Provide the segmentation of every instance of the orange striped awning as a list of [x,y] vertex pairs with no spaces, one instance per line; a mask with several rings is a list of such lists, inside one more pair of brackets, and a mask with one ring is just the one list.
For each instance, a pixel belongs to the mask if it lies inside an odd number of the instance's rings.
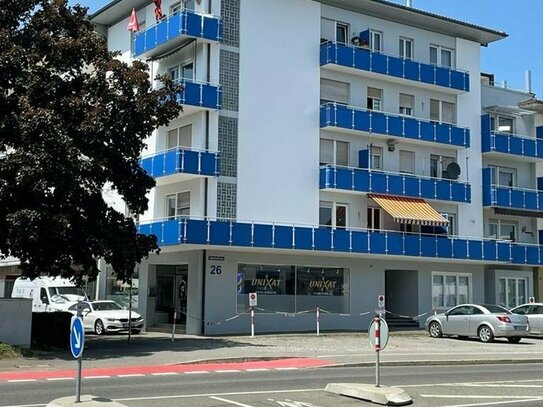
[[422,199],[416,198],[410,198],[373,194],[367,196],[371,198],[389,214],[393,217],[394,221],[398,223],[431,226],[439,226],[444,227],[448,226],[448,220],[439,213],[430,205]]

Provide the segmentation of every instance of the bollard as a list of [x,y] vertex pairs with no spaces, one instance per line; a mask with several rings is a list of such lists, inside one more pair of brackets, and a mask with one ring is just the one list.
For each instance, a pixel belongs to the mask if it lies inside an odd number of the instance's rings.
[[251,337],[254,337],[255,335],[255,316],[254,307],[251,307],[250,313],[251,317]]
[[316,309],[316,322],[317,336],[320,336],[320,307],[317,306]]
[[177,311],[174,311],[173,317],[172,334],[171,338],[171,342],[174,342],[175,336],[176,327]]
[[376,362],[376,387],[380,387],[380,368],[379,353],[381,349],[380,346],[380,317],[376,316],[374,320],[375,324],[375,340]]

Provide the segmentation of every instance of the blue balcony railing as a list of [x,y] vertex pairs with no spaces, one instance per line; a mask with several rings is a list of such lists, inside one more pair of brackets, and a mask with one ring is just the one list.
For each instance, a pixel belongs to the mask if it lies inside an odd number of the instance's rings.
[[138,32],[134,35],[132,52],[134,57],[152,56],[154,53],[163,52],[170,42],[173,48],[182,37],[189,37],[206,39],[210,41],[220,41],[222,37],[222,22],[220,18],[212,15],[202,14],[189,10],[184,10],[171,15],[155,24]]
[[[521,188],[496,185],[492,179],[492,173],[490,168],[483,168],[483,206],[488,207],[497,207],[517,210],[522,211],[530,211],[532,212],[543,211],[543,191]],[[540,185],[543,181],[539,180]]]
[[529,158],[539,159],[543,158],[543,127],[537,127],[536,138],[519,136],[513,134],[503,133],[491,130],[491,119],[489,115],[482,115],[481,120],[482,152],[485,153],[490,152],[494,152],[519,156]]
[[191,219],[179,219],[177,220],[164,220],[138,225],[139,232],[148,235],[153,234],[157,236],[158,244],[162,246],[186,244],[208,246],[291,250],[302,251],[350,253],[384,256],[407,256],[413,258],[420,258],[466,260],[477,262],[528,265],[543,265],[543,253],[539,245],[522,244],[505,241],[452,237],[444,235],[430,235],[385,231],[354,230],[292,225],[288,226],[247,222]]
[[219,110],[221,109],[222,97],[222,91],[220,86],[183,79],[184,80],[178,82],[183,86],[183,90],[177,96],[177,101],[182,104],[210,109]]
[[470,147],[470,128],[464,128],[451,124],[437,123],[415,118],[348,106],[332,102],[321,105],[320,112],[320,128],[327,128],[332,127],[355,131],[370,132],[375,135],[393,136],[413,140],[432,142],[461,147]]
[[188,148],[179,147],[174,149],[167,150],[141,159],[141,167],[151,176],[156,178],[159,177],[182,173],[213,177],[219,175],[220,167],[220,158],[218,152],[201,151]]
[[443,179],[420,177],[411,175],[392,173],[361,168],[353,168],[327,165],[320,168],[320,189],[333,189],[366,193],[374,193],[408,197],[464,203],[471,203],[471,187],[469,183]]
[[421,83],[435,85],[464,92],[468,92],[470,79],[469,73],[440,66],[418,62],[407,59],[385,55],[385,54],[374,52],[367,49],[334,42],[326,42],[321,44],[320,57],[320,65],[335,64],[341,66],[414,81]]

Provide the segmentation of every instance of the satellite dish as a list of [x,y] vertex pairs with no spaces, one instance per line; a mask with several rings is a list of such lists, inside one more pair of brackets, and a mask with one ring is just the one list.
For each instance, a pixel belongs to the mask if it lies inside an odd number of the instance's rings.
[[452,163],[449,163],[446,169],[446,171],[448,178],[454,180],[458,179],[459,175],[461,174],[461,170],[459,165],[455,162],[450,162]]

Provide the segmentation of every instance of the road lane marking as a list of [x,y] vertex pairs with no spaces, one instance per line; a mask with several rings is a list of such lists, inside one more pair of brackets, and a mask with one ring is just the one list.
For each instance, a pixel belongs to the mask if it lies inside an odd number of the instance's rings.
[[215,370],[216,373],[236,373],[240,372],[240,370],[232,369],[227,369],[225,370]]
[[279,371],[298,370],[298,368],[296,367],[280,367],[278,368],[273,369]]
[[259,372],[270,371],[270,369],[266,368],[253,368],[251,369],[245,369],[246,372]]
[[10,383],[14,383],[31,382],[35,382],[38,380],[34,379],[14,379],[6,381]]
[[319,391],[323,391],[323,388],[312,388],[308,389],[282,390],[259,391],[241,392],[214,393],[200,394],[177,395],[163,396],[133,397],[131,398],[122,398],[114,399],[114,401],[122,402],[123,401],[132,401],[155,400],[174,399],[197,398],[216,396],[225,396],[248,395],[276,394],[289,393],[297,393]]
[[55,378],[48,378],[45,380],[50,381],[62,381],[75,380],[75,378],[71,377],[59,377]]
[[111,378],[111,376],[105,375],[96,375],[94,376],[85,376],[84,379],[106,379]]
[[462,398],[469,399],[528,399],[539,398],[539,396],[505,396],[483,395],[433,395],[421,394],[420,397],[431,398],[451,398],[458,399]]
[[542,398],[540,398],[536,397],[536,398],[520,400],[497,401],[493,402],[484,403],[466,404],[460,404],[444,406],[442,407],[472,407],[493,406],[503,404],[517,404],[529,402],[539,401],[543,400]]
[[145,375],[143,374],[121,374],[119,375],[116,376],[120,378],[139,377],[145,377]]
[[188,372],[184,372],[184,374],[205,374],[210,372],[208,371],[186,371]]
[[151,376],[165,376],[178,375],[178,373],[174,372],[159,372],[157,373],[151,373]]
[[47,405],[42,403],[43,404],[28,404],[18,405],[2,406],[3,407],[44,407]]
[[253,406],[226,399],[214,396],[208,398],[213,399],[219,401],[225,402],[230,404],[235,405],[239,407],[255,407]]

